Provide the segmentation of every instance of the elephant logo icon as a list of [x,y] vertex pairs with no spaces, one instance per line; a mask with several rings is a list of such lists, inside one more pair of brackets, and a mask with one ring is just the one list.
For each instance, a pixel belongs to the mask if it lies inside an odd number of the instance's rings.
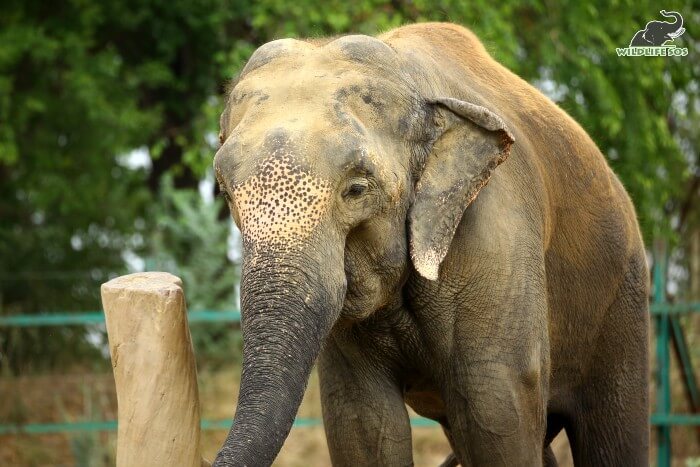
[[685,32],[683,25],[683,18],[680,13],[673,11],[668,12],[664,10],[660,10],[661,15],[667,18],[673,18],[674,22],[664,21],[650,21],[646,24],[645,28],[638,31],[632,39],[629,45],[631,47],[658,47],[662,46],[668,41],[673,41]]
[[616,49],[617,55],[622,56],[636,57],[643,56],[651,57],[655,56],[672,57],[674,56],[681,57],[688,55],[688,48],[676,47],[672,42],[679,37],[684,34],[685,30],[683,26],[684,22],[683,18],[680,13],[673,11],[660,10],[661,15],[667,18],[671,18],[674,21],[661,21],[657,20],[649,21],[644,28],[636,32],[630,42],[629,47]]

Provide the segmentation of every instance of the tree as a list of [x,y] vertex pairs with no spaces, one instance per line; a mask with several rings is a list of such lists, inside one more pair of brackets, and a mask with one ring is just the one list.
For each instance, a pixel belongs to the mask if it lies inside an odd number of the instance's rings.
[[[4,1],[0,23],[0,193],[0,313],[34,313],[44,310],[96,309],[99,305],[99,284],[110,276],[125,271],[124,252],[142,249],[145,234],[152,226],[146,211],[164,173],[172,173],[178,186],[196,187],[205,169],[204,154],[212,149],[204,141],[207,98],[218,93],[223,60],[228,56],[227,27],[236,32],[235,14],[243,12],[220,0],[183,1],[105,2],[70,0],[56,2]],[[86,334],[73,328],[57,333],[53,330],[0,330],[0,357],[17,371],[29,361],[50,365],[59,360],[80,354],[74,347]],[[125,163],[124,153],[143,146],[152,155],[151,171],[133,170]]]
[[[158,126],[155,114],[140,111],[134,97],[135,84],[126,79],[118,54],[111,48],[95,50],[94,32],[100,26],[97,6],[66,3],[62,6],[38,2],[5,2],[0,20],[0,187],[0,308],[3,313],[25,313],[46,310],[95,309],[99,285],[111,272],[124,270],[122,250],[139,247],[136,235],[148,197],[143,187],[144,173],[131,171],[120,164],[118,156],[136,145]],[[61,358],[86,352],[82,331],[31,329],[0,332],[0,358],[16,371],[30,362],[50,365]]]
[[[482,0],[467,3],[456,0],[361,0],[354,2],[303,0],[232,0],[124,0],[62,0],[55,2],[4,0],[0,20],[0,313],[16,313],[97,308],[99,284],[111,275],[126,271],[124,252],[153,251],[154,208],[160,206],[161,179],[169,174],[176,189],[195,188],[211,166],[225,81],[233,77],[256,47],[275,38],[332,35],[350,32],[373,34],[407,22],[435,20],[459,22],[475,31],[495,58],[539,87],[583,125],[603,151],[629,191],[636,206],[647,243],[657,235],[682,236],[673,227],[697,225],[697,158],[700,99],[698,43],[687,31],[674,44],[691,49],[687,57],[617,57],[614,48],[626,46],[634,33],[652,19],[658,19],[658,7],[651,0],[606,2],[560,3],[544,0],[491,2]],[[82,353],[71,346],[84,341],[83,331],[65,330],[0,331],[0,360],[10,353],[16,370],[31,361],[49,364]],[[698,6],[690,0],[673,0],[663,7],[683,13],[687,25],[700,22]],[[139,147],[151,157],[150,168],[132,168],[124,155]],[[183,213],[164,210],[174,217]]]
[[[238,302],[237,286],[239,277],[238,258],[235,254],[238,248],[236,236],[231,228],[232,221],[221,222],[219,216],[223,203],[222,199],[204,200],[196,190],[174,189],[171,175],[165,175],[161,181],[161,188],[157,204],[152,207],[152,214],[158,227],[147,237],[149,269],[171,272],[182,279],[190,310],[229,310],[235,308]],[[241,356],[241,335],[229,326],[214,323],[192,325],[191,332],[199,368],[230,364]]]

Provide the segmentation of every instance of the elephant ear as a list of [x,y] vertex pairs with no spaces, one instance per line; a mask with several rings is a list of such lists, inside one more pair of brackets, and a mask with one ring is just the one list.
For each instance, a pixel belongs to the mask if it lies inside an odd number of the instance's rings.
[[440,264],[446,255],[455,232],[465,210],[488,182],[495,168],[508,157],[514,138],[501,118],[484,107],[452,98],[440,98],[429,101],[436,113],[436,130],[437,137],[415,188],[415,197],[409,213],[410,254],[415,268],[426,279],[437,280]]

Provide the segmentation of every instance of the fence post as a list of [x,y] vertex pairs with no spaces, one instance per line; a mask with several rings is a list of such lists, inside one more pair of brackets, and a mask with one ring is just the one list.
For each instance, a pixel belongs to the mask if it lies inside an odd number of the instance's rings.
[[181,280],[174,275],[158,272],[145,272],[118,277],[102,285],[101,290],[113,369],[117,392],[118,414],[117,467],[174,465],[192,467],[208,465],[200,456],[200,412],[196,370]]
[[[665,416],[669,415],[671,410],[670,363],[670,351],[669,347],[670,325],[667,307],[662,312],[657,316],[656,321],[657,389],[657,405],[656,412],[662,416],[662,423],[658,426],[657,435],[657,467],[671,467],[671,429]],[[666,303],[667,246],[665,241],[657,240],[654,245],[654,256],[653,279],[654,283],[653,294],[653,302],[657,304]]]

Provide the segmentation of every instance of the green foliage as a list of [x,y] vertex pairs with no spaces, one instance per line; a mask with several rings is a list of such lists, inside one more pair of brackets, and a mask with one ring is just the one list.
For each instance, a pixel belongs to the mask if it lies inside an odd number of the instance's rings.
[[[171,177],[167,176],[163,179],[158,203],[152,208],[156,227],[147,242],[150,246],[147,268],[170,272],[180,277],[183,281],[189,309],[228,310],[235,308],[238,301],[236,287],[239,276],[237,264],[226,254],[235,245],[230,222],[222,222],[219,218],[222,208],[222,200],[207,202],[194,190],[174,190]],[[199,366],[217,366],[230,363],[240,355],[240,334],[229,327],[216,323],[192,325],[191,331]]]
[[[672,235],[671,228],[674,201],[685,195],[687,181],[697,163],[697,143],[682,150],[683,138],[674,122],[681,113],[690,118],[689,111],[700,102],[697,79],[700,74],[700,63],[697,59],[698,42],[686,33],[675,42],[678,47],[687,47],[691,50],[687,57],[617,57],[615,47],[626,47],[634,33],[650,20],[660,18],[656,2],[571,2],[566,7],[548,3],[516,9],[513,21],[524,55],[515,71],[530,80],[548,79],[555,82],[561,93],[557,102],[586,129],[599,146],[623,181],[635,203],[646,240],[650,241],[655,237]],[[700,16],[697,6],[689,2],[670,2],[664,9],[681,11],[687,25],[693,24]],[[674,97],[685,96],[685,105],[674,105]],[[692,117],[697,127],[698,117],[696,112]]]
[[226,254],[230,247],[231,229],[231,222],[219,219],[223,202],[219,199],[205,201],[196,190],[174,190],[171,176],[164,176],[159,197],[152,209],[156,227],[148,240],[150,253],[147,268],[168,271],[180,277],[185,285],[188,306],[193,309],[231,309],[237,301],[235,285],[238,277],[238,268]]
[[[224,30],[235,11],[219,0],[125,2],[77,0],[50,2],[9,0],[3,3],[0,19],[0,229],[0,313],[34,313],[44,310],[79,310],[99,308],[99,284],[113,275],[125,272],[124,251],[138,252],[143,246],[144,234],[152,225],[146,213],[152,197],[146,185],[157,186],[162,172],[185,173],[182,153],[198,155],[187,159],[187,170],[195,174],[204,174],[203,130],[198,115],[207,98],[218,93],[221,51],[228,47]],[[46,367],[84,355],[97,355],[85,341],[86,331],[78,328],[0,330],[0,362],[15,370]],[[155,163],[150,173],[125,167],[120,156],[138,147],[149,148]]]
[[[651,0],[596,0],[587,2],[452,0],[362,0],[355,2],[304,0],[143,0],[60,0],[56,2],[5,0],[0,21],[0,313],[30,313],[45,310],[97,309],[99,284],[112,275],[126,272],[124,253],[142,255],[146,251],[184,277],[191,308],[208,307],[232,308],[234,275],[219,274],[226,267],[223,223],[216,222],[219,204],[201,204],[194,192],[178,193],[181,188],[193,189],[209,169],[214,151],[224,83],[236,74],[256,47],[272,39],[355,33],[375,34],[405,23],[420,21],[452,21],[469,27],[480,37],[491,54],[522,77],[540,87],[587,129],[622,179],[636,205],[647,242],[660,235],[673,235],[674,221],[700,225],[696,197],[687,189],[698,176],[700,47],[691,26],[700,23],[700,9],[692,0],[671,0],[662,7],[683,13],[687,30],[674,44],[691,49],[687,57],[618,57],[614,48],[626,46],[635,32],[652,19],[659,19],[659,5]],[[0,361],[15,368],[48,366],[98,352],[85,342],[86,331],[78,328],[0,331]],[[152,157],[150,169],[131,169],[122,155],[141,147]],[[163,176],[171,176],[174,188],[160,189]]]

